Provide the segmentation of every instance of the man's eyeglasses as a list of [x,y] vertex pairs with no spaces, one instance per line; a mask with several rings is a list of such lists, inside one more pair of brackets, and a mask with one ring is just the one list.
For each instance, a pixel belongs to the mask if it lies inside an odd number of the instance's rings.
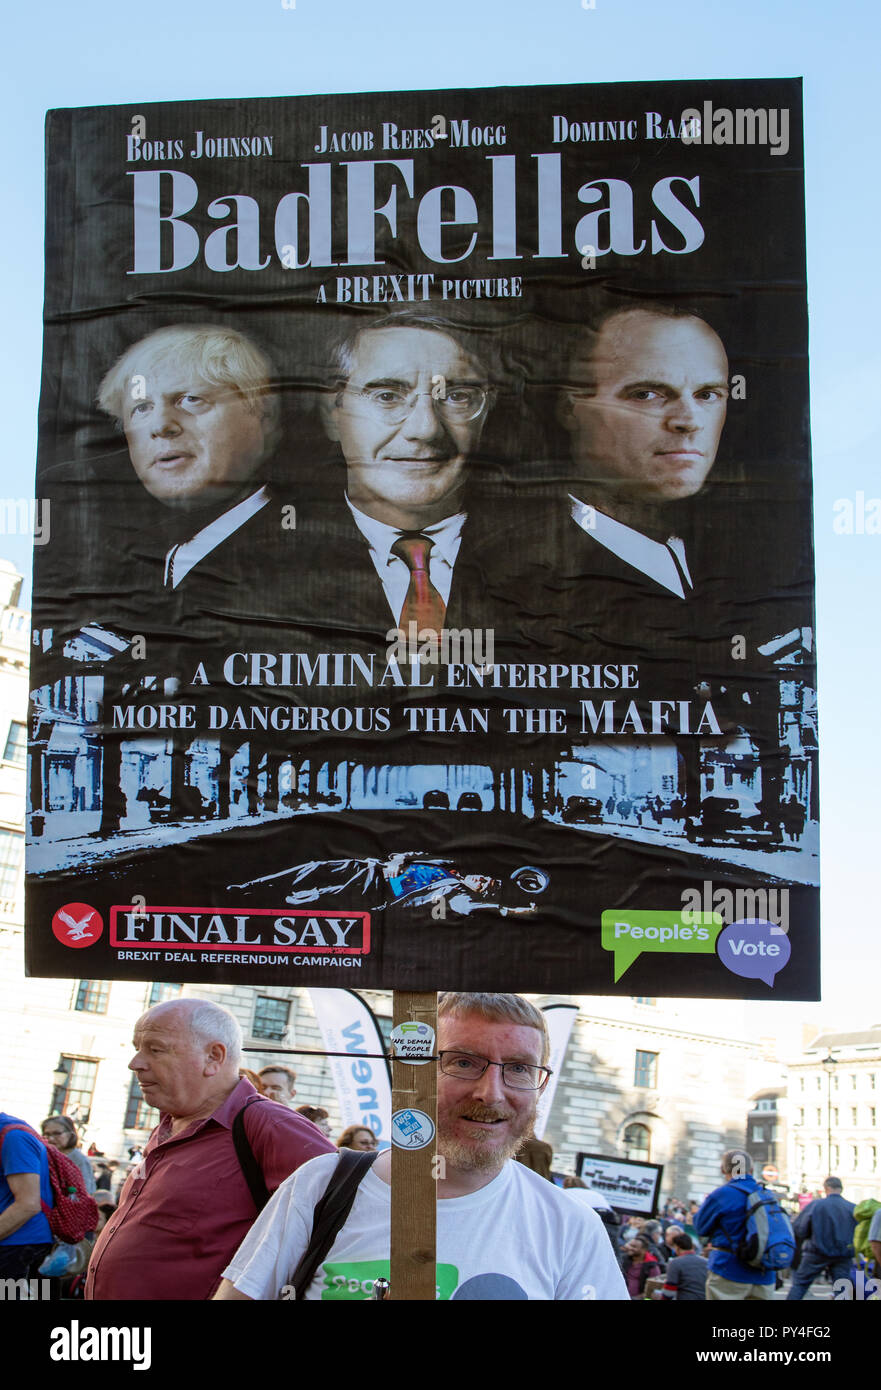
[[445,384],[435,392],[408,391],[393,385],[378,385],[365,387],[356,393],[356,398],[363,407],[390,424],[402,424],[414,408],[420,396],[429,395],[436,413],[444,420],[454,424],[466,423],[478,417],[485,408],[489,393],[483,386],[467,384]]
[[511,1089],[536,1090],[542,1087],[552,1073],[549,1067],[513,1061],[500,1063],[467,1053],[441,1051],[438,1056],[441,1071],[451,1078],[464,1082],[477,1081],[490,1066],[498,1066],[501,1070],[503,1084]]

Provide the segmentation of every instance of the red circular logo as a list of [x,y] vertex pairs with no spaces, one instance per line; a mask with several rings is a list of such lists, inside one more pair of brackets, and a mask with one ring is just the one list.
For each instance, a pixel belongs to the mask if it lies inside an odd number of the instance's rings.
[[65,904],[56,911],[52,920],[52,929],[55,936],[63,945],[73,948],[88,947],[98,940],[103,931],[103,921],[98,911],[87,904],[74,902]]

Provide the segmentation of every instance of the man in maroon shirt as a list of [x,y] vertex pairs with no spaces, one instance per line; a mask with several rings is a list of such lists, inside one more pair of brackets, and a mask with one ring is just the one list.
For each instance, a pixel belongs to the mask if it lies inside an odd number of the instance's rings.
[[[88,1269],[86,1299],[210,1299],[223,1271],[258,1214],[233,1145],[232,1128],[236,1115],[257,1092],[247,1079],[240,1079],[241,1031],[232,1013],[214,1004],[194,998],[164,1002],[148,1010],[137,1022],[134,1034],[136,1054],[130,1063],[146,1100],[160,1111],[161,1121],[149,1139],[142,1161],[128,1177],[118,1209],[99,1236]],[[245,1119],[247,1136],[270,1193],[299,1165],[334,1148],[326,1137],[298,1113],[267,1099],[249,1104]]]

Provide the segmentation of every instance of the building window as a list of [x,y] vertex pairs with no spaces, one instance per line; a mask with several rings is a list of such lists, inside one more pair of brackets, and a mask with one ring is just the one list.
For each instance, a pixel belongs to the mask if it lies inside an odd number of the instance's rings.
[[857,1074],[850,1074],[850,1081],[852,1090],[857,1089],[858,1081]]
[[832,1076],[832,1089],[837,1091],[839,1088],[839,1083],[840,1079],[837,1073]]
[[818,1074],[815,1079],[816,1081],[816,1089],[818,1090],[822,1089],[822,1076]]
[[876,1073],[869,1073],[868,1076],[869,1089],[875,1090],[877,1082],[876,1081]]
[[833,1107],[831,1110],[831,1123],[837,1126],[839,1123],[839,1112],[837,1107]]
[[823,1118],[823,1110],[817,1107],[816,1112],[816,1121],[817,1125],[821,1125]]
[[0,899],[10,899],[15,898],[18,886],[23,844],[23,834],[6,830],[0,830]]
[[805,1079],[804,1075],[799,1075],[799,1090],[803,1092],[805,1089]]
[[650,1158],[650,1131],[646,1125],[635,1123],[627,1126],[624,1131],[623,1138],[626,1157],[629,1160],[643,1161],[647,1162]]
[[5,761],[11,762],[20,767],[25,767],[27,759],[27,739],[25,723],[13,721],[10,726],[3,757]]
[[54,1086],[50,1113],[69,1115],[81,1124],[87,1123],[89,1117],[98,1065],[98,1060],[70,1056],[63,1053],[59,1060],[58,1070],[66,1072],[66,1079],[63,1084]]
[[857,1107],[853,1106],[850,1110],[851,1118],[851,1124],[856,1126],[858,1122],[858,1114]]
[[754,1143],[762,1143],[764,1140],[764,1130],[762,1126],[754,1126],[752,1134],[752,1139]]
[[858,1150],[856,1145],[849,1145],[848,1148],[849,1152],[850,1168],[852,1172],[856,1172],[858,1165]]
[[153,982],[148,993],[147,1006],[151,1007],[154,1005],[179,996],[183,988],[182,984],[159,982]]
[[106,1014],[108,1005],[110,983],[103,981],[83,980],[78,983],[73,1006],[74,1010],[99,1014]]
[[833,1168],[838,1168],[840,1165],[840,1153],[838,1144],[833,1144],[831,1147],[831,1164]]
[[802,1107],[798,1111],[798,1125],[803,1126],[805,1122],[805,1111]]
[[282,1042],[286,1036],[290,1005],[288,1000],[259,995],[256,1001],[252,1036]]
[[869,1165],[869,1169],[873,1174],[877,1172],[877,1146],[869,1146],[868,1153]]
[[130,1081],[128,1098],[124,1121],[124,1129],[152,1129],[159,1121],[159,1112],[147,1103],[142,1094],[136,1076],[132,1075]]
[[872,1106],[868,1108],[869,1118],[869,1127],[874,1128],[876,1125],[876,1108]]
[[659,1054],[637,1050],[635,1056],[634,1086],[655,1088],[657,1084],[657,1064]]

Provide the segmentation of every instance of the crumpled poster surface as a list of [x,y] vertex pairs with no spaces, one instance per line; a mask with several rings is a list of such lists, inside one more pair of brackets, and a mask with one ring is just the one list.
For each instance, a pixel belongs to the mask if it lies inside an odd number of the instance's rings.
[[203,101],[49,113],[45,340],[37,489],[45,522],[35,556],[27,869],[27,960],[31,974],[339,985],[479,989],[806,999],[818,997],[818,804],[801,92],[799,81],[703,81]]

